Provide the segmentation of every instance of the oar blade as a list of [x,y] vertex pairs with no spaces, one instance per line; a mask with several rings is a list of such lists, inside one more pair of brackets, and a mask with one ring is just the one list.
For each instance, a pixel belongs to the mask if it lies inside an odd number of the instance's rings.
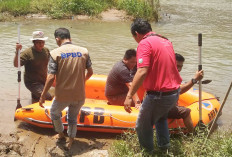
[[213,81],[211,80],[204,80],[203,79],[202,84],[208,84]]

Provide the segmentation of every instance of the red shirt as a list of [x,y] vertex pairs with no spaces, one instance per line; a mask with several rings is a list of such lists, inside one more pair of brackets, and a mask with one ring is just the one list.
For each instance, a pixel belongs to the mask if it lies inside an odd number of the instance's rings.
[[145,90],[150,91],[150,90],[155,91],[159,91],[163,92],[172,91],[178,89],[182,81],[182,79],[177,69],[176,61],[175,57],[175,53],[173,49],[172,43],[168,40],[157,36],[148,36],[151,34],[156,34],[153,32],[149,32],[144,36],[143,40],[140,41],[138,46],[137,49],[137,68],[146,67],[148,67],[148,72],[146,77],[143,83]]

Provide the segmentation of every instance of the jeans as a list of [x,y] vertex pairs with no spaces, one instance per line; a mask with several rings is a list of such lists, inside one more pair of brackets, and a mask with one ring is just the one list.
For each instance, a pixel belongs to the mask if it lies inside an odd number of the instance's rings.
[[167,120],[167,116],[170,109],[175,105],[178,100],[179,96],[179,89],[178,92],[174,94],[166,96],[148,95],[147,94],[145,98],[140,109],[136,124],[136,130],[140,144],[146,151],[151,152],[154,150],[153,135],[153,125],[155,125],[156,130],[156,134],[158,145],[161,149],[167,149],[170,145],[169,132]]
[[68,128],[67,132],[69,137],[73,138],[76,136],[77,128],[76,129],[77,123],[77,116],[81,107],[82,107],[85,101],[85,100],[78,101],[72,102],[58,102],[54,97],[52,104],[50,112],[54,127],[55,131],[59,133],[63,132],[64,128],[62,124],[61,115],[62,114],[61,111],[64,110],[68,105],[67,121],[68,119]]

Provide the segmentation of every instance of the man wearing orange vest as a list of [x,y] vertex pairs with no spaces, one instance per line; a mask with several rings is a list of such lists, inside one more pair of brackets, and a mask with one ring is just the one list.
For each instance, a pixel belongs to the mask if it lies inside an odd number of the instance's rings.
[[[47,92],[51,86],[56,76],[55,96],[53,100],[50,112],[51,112],[51,117],[54,127],[55,131],[58,132],[58,138],[61,139],[65,137],[63,132],[64,128],[62,124],[61,117],[61,111],[68,107],[68,128],[67,132],[69,139],[68,148],[70,149],[76,135],[77,127],[77,116],[81,107],[82,107],[85,101],[85,81],[89,79],[93,73],[91,60],[87,49],[76,45],[72,44],[69,30],[65,28],[57,28],[54,34],[57,44],[59,47],[50,52],[51,57],[50,58],[48,68],[48,77],[46,81],[44,89],[41,95],[39,103],[42,108]],[[85,69],[87,69],[87,73],[85,75]]]

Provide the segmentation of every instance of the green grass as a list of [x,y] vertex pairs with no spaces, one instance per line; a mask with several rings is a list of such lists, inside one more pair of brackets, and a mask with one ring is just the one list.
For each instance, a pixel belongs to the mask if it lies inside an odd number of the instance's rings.
[[33,11],[33,12],[38,13],[46,14],[47,15],[55,19],[59,19],[66,18],[70,16],[71,16],[71,11],[69,11],[69,6],[71,5],[71,1],[69,0],[36,0],[31,0],[31,4],[30,4]]
[[121,9],[126,10],[128,14],[134,16],[132,17],[140,18],[144,18],[150,20],[154,20],[158,21],[158,10],[159,2],[158,0],[154,0],[155,7],[153,8],[149,2],[145,0],[119,0],[118,3],[118,8]]
[[36,0],[32,0],[31,3],[31,5],[34,11],[42,13],[45,13],[53,18],[55,18],[57,19],[70,17],[70,16],[79,14],[92,16],[96,16],[106,9],[107,7],[108,9],[108,3],[105,1],[98,0],[100,1],[92,0],[42,0],[38,1]]
[[34,13],[38,13],[45,14],[53,18],[58,19],[65,18],[69,18],[73,15],[86,15],[98,17],[101,12],[113,7],[117,9],[125,10],[128,14],[133,16],[135,18],[141,17],[150,20],[158,20],[158,14],[159,0],[153,0],[155,5],[152,8],[148,0],[38,0],[0,0],[0,13],[5,13],[6,12],[14,16],[18,16],[30,14]]
[[[155,147],[155,152],[153,156],[166,156],[185,157],[189,157],[204,156],[211,157],[232,156],[232,132],[231,130],[227,131],[217,131],[207,140],[205,144],[204,143],[208,132],[206,130],[202,132],[198,132],[198,134],[194,136],[195,135],[187,135],[182,133],[173,135],[171,135],[171,146],[168,153],[164,152],[161,150],[156,146]],[[115,157],[123,156],[124,157],[130,157],[137,156],[137,157],[149,155],[142,151],[140,148],[136,133],[125,133],[116,141],[113,144],[110,149],[110,156]],[[156,144],[157,143],[156,138],[154,133],[154,143]]]
[[30,8],[27,6],[30,6],[30,1],[32,0],[0,0],[0,12],[7,12],[13,15],[14,16],[15,16],[25,15],[31,12]]
[[73,1],[73,5],[71,7],[71,11],[75,14],[83,14],[93,16],[100,14],[101,12],[105,10],[111,6],[111,5],[112,4],[107,1],[101,0],[71,0]]

